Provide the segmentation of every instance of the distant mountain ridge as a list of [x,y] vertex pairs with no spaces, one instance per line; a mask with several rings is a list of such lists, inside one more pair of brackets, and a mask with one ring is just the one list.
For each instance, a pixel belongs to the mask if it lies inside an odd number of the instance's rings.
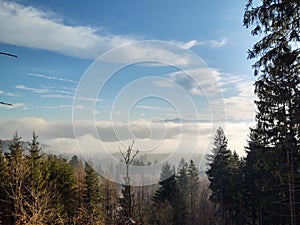
[[[158,120],[154,122],[169,123],[206,123],[219,122],[224,120],[215,120],[215,121],[212,119],[193,119],[195,120],[191,119],[176,118],[172,119],[168,119]],[[227,117],[226,122],[236,123],[241,122],[245,122],[249,123],[253,121],[254,120],[245,119],[247,120],[237,119],[228,119]]]
[[212,121],[207,119],[195,120],[183,119],[179,118],[176,118],[172,119],[167,119],[154,121],[156,122],[175,123],[196,123],[194,122],[201,123],[199,122],[205,123],[212,122]]

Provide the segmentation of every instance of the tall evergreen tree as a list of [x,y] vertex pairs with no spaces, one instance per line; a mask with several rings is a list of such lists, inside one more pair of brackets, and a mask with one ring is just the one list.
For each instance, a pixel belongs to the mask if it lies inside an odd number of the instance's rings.
[[45,188],[45,182],[47,178],[47,174],[42,174],[45,172],[43,166],[43,160],[41,152],[41,148],[40,148],[38,140],[37,141],[38,136],[33,132],[33,137],[29,147],[29,154],[27,157],[29,165],[29,173],[28,184],[31,188],[36,189],[37,192],[41,192],[43,188],[44,190]]
[[196,166],[195,165],[193,160],[190,160],[190,162],[188,166],[188,177],[189,185],[188,183],[189,196],[188,194],[189,200],[189,224],[194,225],[194,224],[198,224],[197,222],[199,219],[197,212],[198,212],[198,206],[197,202],[200,189],[199,186],[199,172]]
[[85,182],[86,188],[84,197],[85,205],[87,212],[88,220],[88,224],[102,224],[103,215],[102,214],[102,194],[99,182],[99,178],[97,174],[94,170],[89,163],[85,162]]
[[202,179],[201,182],[199,194],[198,209],[197,213],[199,214],[198,218],[199,218],[197,221],[199,225],[216,224],[215,219],[214,211],[212,203],[209,199],[211,192],[208,187],[209,187],[209,183],[206,179]]
[[210,188],[212,192],[210,198],[213,203],[217,213],[217,218],[219,218],[219,223],[223,225],[228,224],[229,220],[228,215],[228,205],[230,202],[229,194],[230,190],[230,184],[229,180],[230,172],[229,166],[231,154],[231,151],[227,149],[227,139],[222,128],[219,128],[216,133],[214,140],[214,148],[212,149],[213,157],[213,161],[210,161],[208,169],[206,173],[210,182]]
[[263,198],[268,192],[264,194],[264,190],[269,189],[267,186],[269,181],[269,179],[273,175],[268,171],[264,170],[264,166],[260,159],[259,161],[260,155],[263,151],[263,147],[262,142],[259,135],[257,134],[255,129],[252,129],[250,133],[248,144],[246,151],[247,155],[245,160],[244,175],[244,180],[243,178],[244,186],[244,194],[243,198],[245,211],[245,218],[247,223],[253,225],[260,225],[264,224],[267,216],[263,215],[265,210],[267,210],[266,206],[263,205]]
[[244,193],[244,187],[243,183],[244,181],[243,176],[244,164],[244,160],[240,159],[240,158],[236,152],[237,151],[234,151],[229,160],[229,175],[228,179],[230,183],[229,184],[229,192],[230,204],[228,212],[230,219],[230,224],[237,225],[243,225],[246,223],[245,220],[245,213],[243,201]]
[[80,165],[80,161],[78,160],[78,156],[77,155],[73,155],[69,162],[70,165],[75,169]]
[[207,162],[208,168],[214,160],[216,156],[219,152],[222,147],[223,149],[223,147],[225,143],[227,147],[227,138],[225,136],[223,129],[220,127],[219,127],[216,132],[216,135],[214,136],[213,147],[210,153],[206,154],[206,159],[208,163]]
[[184,224],[187,224],[188,216],[190,210],[189,197],[190,191],[189,187],[188,166],[187,162],[183,159],[180,160],[177,170],[176,182],[177,184],[177,201],[178,203],[176,207],[180,209],[177,210],[180,212],[180,217]]
[[159,185],[160,185],[158,189],[153,197],[154,202],[158,202],[157,203],[162,200],[165,200],[172,201],[175,195],[175,188],[176,184],[175,173],[175,169],[171,167],[169,163],[165,163],[162,168],[161,171]]
[[9,152],[8,152],[5,154],[7,159],[8,159],[8,162],[11,163],[15,162],[16,163],[21,162],[21,161],[23,157],[23,151],[25,150],[23,146],[22,145],[21,138],[16,131],[14,135],[11,143],[9,146]]
[[47,158],[47,169],[49,172],[49,185],[50,191],[56,196],[52,203],[55,208],[57,213],[57,217],[63,217],[63,219],[69,222],[74,216],[76,212],[76,208],[75,197],[76,196],[75,189],[75,181],[74,172],[72,166],[68,163],[66,159],[59,158],[53,155],[49,155]]
[[[172,168],[169,163],[165,163],[162,168],[160,176],[159,187],[155,193],[153,197],[154,204],[154,210],[157,212],[153,214],[154,218],[151,218],[151,223],[156,224],[162,224],[163,219],[166,215],[165,214],[171,215],[172,215],[172,220],[171,220],[173,224],[182,224],[182,218],[178,217],[182,214],[176,214],[175,209],[178,209],[176,203],[178,191],[176,181],[175,168]],[[166,213],[161,216],[160,209],[161,211],[163,206],[170,210],[164,212]]]
[[53,215],[56,213],[54,208],[51,204],[52,197],[50,192],[48,188],[48,184],[47,182],[49,173],[45,168],[45,163],[38,140],[37,141],[38,136],[33,132],[33,137],[31,142],[29,146],[29,155],[25,158],[27,165],[29,168],[29,174],[24,184],[26,198],[22,199],[26,204],[27,212],[29,216],[29,223],[34,224],[45,224],[51,221],[53,222]]
[[[246,10],[244,16],[244,25],[247,27],[253,26],[252,33],[254,35],[264,34],[263,38],[255,44],[249,52],[249,59],[258,58],[254,65],[254,74],[259,75],[258,79],[255,83],[255,92],[258,98],[256,102],[258,108],[256,133],[259,135],[262,141],[263,149],[261,156],[266,171],[271,171],[273,176],[274,185],[277,185],[279,191],[273,191],[273,199],[277,199],[279,195],[284,195],[288,194],[290,221],[291,225],[296,225],[295,184],[299,182],[299,163],[300,135],[299,131],[300,121],[299,103],[300,93],[300,78],[299,74],[300,68],[300,53],[299,49],[300,33],[300,25],[299,21],[300,9],[300,2],[296,0],[282,1],[284,0],[267,0],[258,5],[251,0],[249,0],[246,6]],[[286,222],[286,214],[283,210],[281,220]],[[285,183],[289,184],[286,190],[282,187]],[[284,198],[280,204],[286,204]],[[271,213],[276,214],[273,210]]]

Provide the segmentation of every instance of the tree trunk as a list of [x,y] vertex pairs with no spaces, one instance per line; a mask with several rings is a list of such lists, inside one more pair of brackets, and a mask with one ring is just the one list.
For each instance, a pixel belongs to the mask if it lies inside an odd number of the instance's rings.
[[290,168],[289,186],[289,201],[290,209],[291,225],[296,225],[295,216],[295,204],[294,187],[294,163],[293,154],[292,152],[288,152],[288,160]]

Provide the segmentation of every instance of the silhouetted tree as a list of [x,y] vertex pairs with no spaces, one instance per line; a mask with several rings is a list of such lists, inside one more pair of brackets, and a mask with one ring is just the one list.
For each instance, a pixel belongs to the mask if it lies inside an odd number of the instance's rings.
[[[264,148],[260,158],[263,162],[266,171],[272,171],[273,175],[273,181],[278,180],[279,183],[274,183],[277,187],[288,183],[288,194],[290,217],[290,225],[296,224],[295,193],[295,184],[299,179],[299,161],[300,113],[299,109],[300,95],[300,78],[299,74],[300,64],[300,50],[299,52],[300,30],[299,16],[300,14],[300,2],[296,0],[285,1],[269,0],[260,3],[249,0],[246,5],[246,10],[244,16],[244,24],[247,28],[252,26],[252,35],[258,35],[263,34],[262,39],[258,41],[248,53],[250,59],[258,58],[254,65],[254,74],[259,76],[255,84],[255,92],[258,98],[256,104],[258,109],[256,133],[260,136]],[[284,187],[277,190],[279,191],[272,191],[274,200],[280,195],[285,195]],[[286,213],[281,210],[282,218],[275,222],[281,223],[280,220],[286,221]],[[283,199],[281,204],[286,204]],[[271,213],[278,214],[272,210]]]

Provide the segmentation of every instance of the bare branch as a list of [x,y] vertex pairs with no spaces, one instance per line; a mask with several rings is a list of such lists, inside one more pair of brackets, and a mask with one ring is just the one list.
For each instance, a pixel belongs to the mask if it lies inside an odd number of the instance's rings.
[[4,105],[13,106],[12,104],[4,102],[0,102],[0,104]]
[[0,52],[0,54],[2,54],[8,56],[17,58],[17,55],[12,54],[3,52]]

